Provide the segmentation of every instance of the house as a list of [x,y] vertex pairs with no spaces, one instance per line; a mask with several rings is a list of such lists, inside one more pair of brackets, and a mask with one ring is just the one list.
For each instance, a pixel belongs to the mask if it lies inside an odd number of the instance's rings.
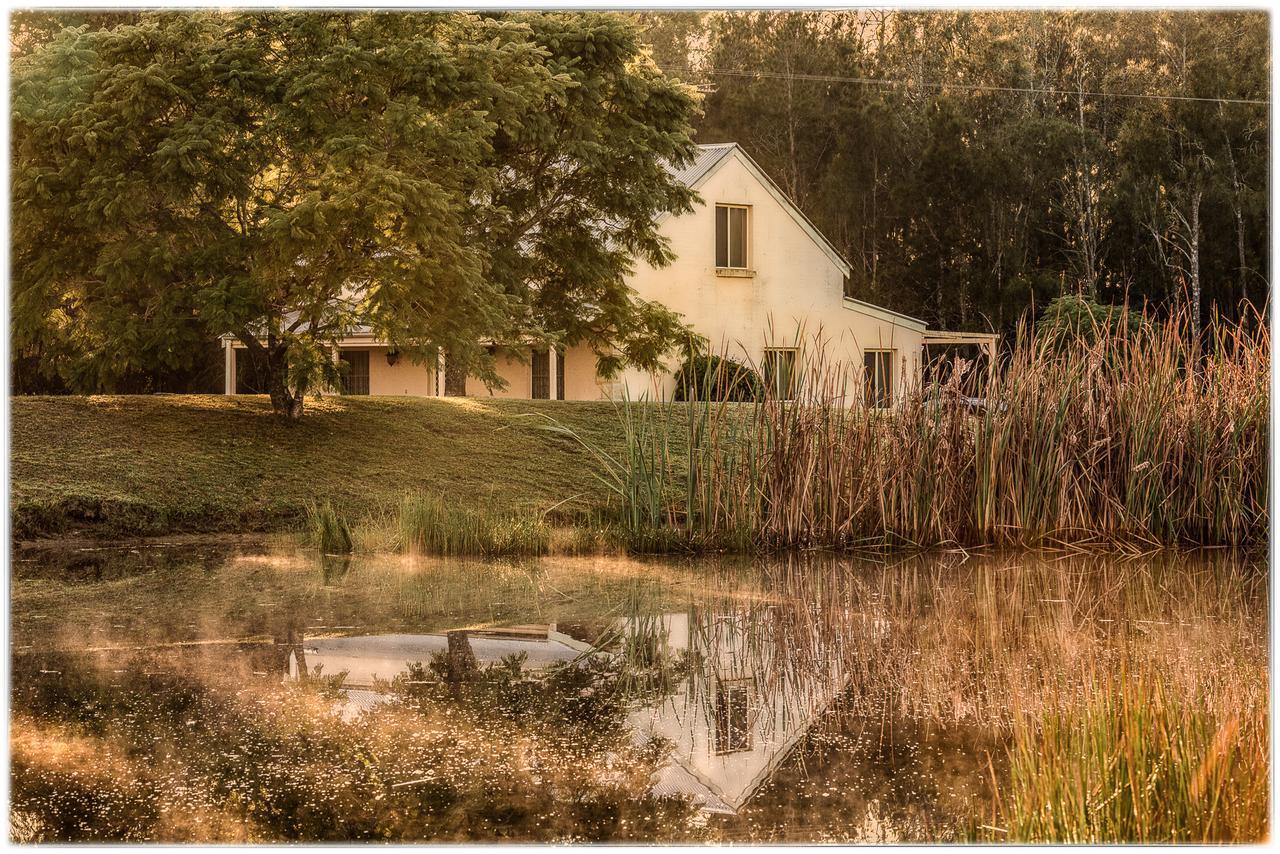
[[[886,407],[919,377],[924,346],[930,342],[975,343],[992,350],[995,336],[928,332],[923,321],[846,296],[846,283],[852,270],[836,249],[735,142],[700,146],[693,162],[673,174],[701,196],[703,203],[684,216],[660,215],[658,225],[676,259],[662,269],[639,263],[629,283],[642,299],[659,302],[676,312],[717,351],[757,366],[767,381],[783,387],[818,346],[826,363],[848,369],[847,398]],[[674,391],[679,355],[673,354],[666,370],[655,375],[633,368],[610,380],[597,376],[595,355],[583,344],[562,352],[496,353],[499,373],[507,387],[493,390],[475,378],[451,379],[445,365],[424,366],[398,357],[372,335],[358,332],[340,341],[340,355],[348,366],[347,394],[442,396],[458,394],[528,399],[588,400],[630,398],[666,399]],[[237,379],[237,343],[228,337],[225,346],[226,394],[245,389]]]

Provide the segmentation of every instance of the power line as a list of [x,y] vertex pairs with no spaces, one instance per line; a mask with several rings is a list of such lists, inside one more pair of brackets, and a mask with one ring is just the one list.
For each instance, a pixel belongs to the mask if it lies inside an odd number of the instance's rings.
[[666,73],[696,74],[839,83],[850,83],[887,86],[915,86],[940,90],[949,89],[1014,93],[1120,98],[1233,104],[1270,105],[1270,100],[1140,93],[1083,91],[1029,87],[1004,86],[981,84],[947,83],[894,79],[757,71],[718,69],[696,71],[688,68],[661,68]]

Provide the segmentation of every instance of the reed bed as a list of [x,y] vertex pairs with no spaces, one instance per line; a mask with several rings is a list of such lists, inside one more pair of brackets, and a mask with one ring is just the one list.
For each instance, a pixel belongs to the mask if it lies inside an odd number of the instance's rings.
[[[1130,329],[1102,328],[1093,339],[1036,338],[1025,324],[1009,352],[982,378],[956,370],[946,385],[906,387],[891,410],[863,406],[861,373],[825,361],[821,345],[802,349],[795,390],[786,400],[767,384],[758,402],[622,403],[619,407],[624,449],[617,454],[578,438],[596,459],[619,523],[637,545],[655,550],[976,546],[1125,545],[1138,549],[1178,545],[1262,546],[1268,529],[1269,331],[1261,316],[1239,325],[1212,324],[1201,342],[1191,342],[1185,317],[1172,317]],[[974,394],[980,381],[987,405],[975,409],[955,403]]]
[[[789,554],[770,559],[756,579],[729,572],[708,578],[711,590],[689,616],[700,620],[688,650],[688,667],[751,673],[762,705],[787,705],[791,722],[822,713],[827,742],[862,756],[873,770],[885,739],[898,745],[905,766],[943,750],[946,761],[918,766],[927,786],[911,794],[907,783],[893,821],[930,817],[933,841],[948,822],[961,837],[989,841],[1054,842],[1259,841],[1268,835],[1269,764],[1266,575],[1259,562],[1227,550],[1193,553],[1168,550],[1134,561],[1096,555],[990,554],[973,561],[962,554],[911,556],[876,569],[856,556]],[[710,709],[715,699],[691,689],[681,701]],[[848,783],[860,792],[870,783],[861,770]],[[834,561],[840,572],[819,571]]]
[[401,505],[399,515],[400,549],[411,554],[493,556],[542,555],[548,551],[551,530],[541,521],[532,517],[496,513],[483,509],[466,508],[440,495],[424,494],[405,497]]
[[345,518],[337,512],[330,501],[311,503],[306,506],[305,538],[310,545],[320,550],[322,554],[346,554],[353,551],[353,536],[351,527]]
[[1160,680],[1141,676],[1128,681],[1122,676],[1104,680],[1087,704],[1059,706],[1040,720],[1023,723],[1016,729],[1008,779],[1000,799],[1004,837],[1014,841],[1053,841],[1063,843],[1257,842],[1267,837],[1269,754],[1265,691],[1250,704],[1226,714],[1215,714],[1162,687]]

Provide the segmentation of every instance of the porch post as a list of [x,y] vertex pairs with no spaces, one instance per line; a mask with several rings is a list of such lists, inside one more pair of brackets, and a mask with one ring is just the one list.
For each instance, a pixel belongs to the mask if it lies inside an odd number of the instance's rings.
[[235,372],[235,360],[234,349],[230,340],[224,340],[223,344],[224,348],[224,395],[233,395],[236,393]]
[[557,362],[558,358],[556,346],[548,346],[549,395],[549,399],[554,401],[558,399],[557,376]]
[[445,396],[444,390],[445,376],[445,355],[442,347],[437,353],[436,366],[435,390],[437,398]]

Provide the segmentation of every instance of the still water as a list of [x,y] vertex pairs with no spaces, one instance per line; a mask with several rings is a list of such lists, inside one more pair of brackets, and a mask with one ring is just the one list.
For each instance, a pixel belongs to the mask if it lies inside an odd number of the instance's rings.
[[753,561],[558,557],[512,562],[386,557],[329,558],[283,545],[239,544],[20,550],[11,575],[13,837],[23,840],[683,840],[902,841],[1001,838],[1000,796],[1018,719],[1033,719],[1047,703],[1089,697],[1103,677],[1119,672],[1152,675],[1194,704],[1237,706],[1267,693],[1266,577],[1262,562],[1221,553],[1126,557],[939,554],[890,559],[815,554]]

